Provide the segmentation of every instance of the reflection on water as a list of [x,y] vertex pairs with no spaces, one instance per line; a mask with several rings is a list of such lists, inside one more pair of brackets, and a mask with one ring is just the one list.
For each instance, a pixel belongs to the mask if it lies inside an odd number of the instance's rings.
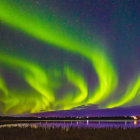
[[134,120],[134,125],[137,125],[138,121],[136,120]]
[[105,120],[95,121],[91,120],[77,121],[73,120],[67,121],[62,120],[60,121],[44,121],[31,123],[27,122],[29,123],[24,123],[8,124],[4,124],[0,125],[0,128],[7,127],[30,127],[35,128],[40,127],[49,128],[60,127],[64,128],[75,127],[82,127],[99,128],[121,128],[119,127],[124,128],[133,128],[140,127],[140,120],[125,121],[123,120],[111,120],[113,121]]

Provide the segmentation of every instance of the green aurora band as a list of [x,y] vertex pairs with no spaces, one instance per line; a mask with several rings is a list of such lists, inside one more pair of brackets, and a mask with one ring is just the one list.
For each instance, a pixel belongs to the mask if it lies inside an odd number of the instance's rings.
[[[41,106],[44,111],[47,107],[48,110],[54,110],[54,109],[50,107],[52,103],[55,106],[61,104],[59,103],[63,101],[55,101],[55,99],[54,92],[48,88],[49,86],[50,88],[49,83],[54,83],[52,80],[47,77],[46,73],[42,68],[37,65],[33,64],[35,63],[28,62],[19,58],[8,55],[2,54],[1,52],[0,57],[0,64],[3,65],[3,64],[12,69],[21,75],[26,82],[37,92],[39,92],[35,95],[39,95],[42,99],[34,99],[34,96],[29,98],[23,96],[19,97],[17,97],[18,93],[14,93],[10,91],[7,87],[5,82],[1,75],[0,80],[0,88],[3,92],[5,96],[4,96],[2,100],[1,100],[6,106],[4,110],[4,114],[8,114],[6,113],[12,108],[16,109],[15,113],[21,113],[29,109],[31,113],[39,112]],[[88,89],[86,83],[81,75],[75,71],[73,71],[67,67],[64,69],[64,73],[66,73],[67,80],[69,81],[79,89],[80,93],[77,93],[73,101],[69,99],[70,98],[64,100],[67,104],[62,108],[60,109],[69,109],[82,104],[82,101],[86,98],[88,94],[87,89]],[[20,99],[21,101],[25,98],[24,103],[28,104],[28,106],[23,105],[25,109],[20,109],[18,110],[17,108],[20,104]],[[35,104],[34,108],[32,108],[32,102]],[[76,80],[73,79],[77,78],[76,79]],[[72,94],[73,93],[69,94],[72,95]]]
[[40,11],[36,12],[34,8],[33,11],[27,6],[29,4],[23,5],[23,6],[22,10],[19,4],[17,3],[9,3],[12,1],[8,0],[10,1],[4,1],[0,2],[0,19],[11,26],[21,30],[30,35],[47,43],[49,43],[63,49],[77,53],[83,56],[89,60],[93,66],[98,76],[100,85],[94,93],[93,97],[90,98],[89,103],[96,103],[101,100],[108,96],[110,92],[112,92],[115,88],[117,84],[117,75],[114,67],[109,57],[106,56],[105,51],[106,50],[100,49],[99,45],[94,43],[93,41],[86,40],[86,38],[81,36],[79,35],[81,34],[76,34],[74,29],[69,28],[59,20],[54,18],[49,11],[46,11],[45,16],[41,15]]
[[133,99],[133,97],[134,99],[136,95],[140,89],[140,75],[139,75],[135,83],[130,83],[130,85],[128,85],[128,88],[125,93],[123,97],[120,97],[122,98],[118,101],[108,105],[107,108],[111,108],[121,106],[127,103]]
[[[4,0],[0,2],[0,20],[5,24],[13,28],[23,32],[27,34],[32,37],[51,45],[82,56],[87,59],[95,70],[98,77],[99,84],[92,93],[88,93],[88,86],[82,74],[80,74],[74,70],[69,67],[64,68],[64,74],[69,82],[79,89],[74,98],[72,97],[73,93],[66,93],[65,99],[58,101],[55,98],[55,91],[49,87],[49,83],[47,78],[49,74],[45,72],[42,68],[32,63],[28,63],[19,59],[8,56],[2,55],[0,57],[0,61],[11,67],[18,65],[16,72],[20,66],[20,71],[24,71],[21,75],[30,86],[43,97],[41,100],[36,98],[36,106],[34,110],[30,108],[24,109],[20,112],[17,110],[12,112],[17,113],[22,113],[27,111],[32,112],[39,112],[42,100],[44,103],[43,109],[51,110],[55,110],[59,104],[63,106],[58,109],[70,109],[79,105],[85,104],[86,105],[91,103],[96,104],[105,100],[108,96],[114,92],[117,86],[118,82],[118,77],[115,66],[107,53],[102,44],[96,43],[92,39],[92,37],[88,36],[82,32],[77,29],[70,27],[61,19],[53,15],[50,11],[46,9],[43,12],[43,8],[32,4],[32,8],[30,7],[31,3],[27,1],[22,2],[17,0]],[[136,94],[139,84],[131,91],[125,94],[130,97],[127,101],[126,96],[120,101],[117,102],[115,106],[118,106],[126,103],[133,99]],[[0,88],[5,94],[6,97],[7,93],[8,95],[6,85],[3,78],[1,76],[0,81]],[[11,99],[10,103],[15,102],[14,105],[18,100],[17,96],[15,101]],[[53,108],[50,107],[50,104],[53,104]],[[8,108],[4,113],[7,113]],[[26,98],[25,98],[25,100],[31,100]],[[139,83],[137,80],[136,83]],[[133,96],[129,95],[133,94]]]
[[[41,94],[43,98],[42,99],[40,103],[40,106],[42,101],[42,104],[48,105],[49,103],[54,101],[54,96],[52,92],[46,87],[48,87],[47,85],[48,83],[46,73],[39,67],[31,63],[25,61],[18,58],[11,57],[6,55],[0,54],[0,63],[3,64],[1,63],[5,64],[12,69],[13,69],[18,72],[16,73],[21,73],[22,70],[22,72],[21,76],[23,76],[23,77],[31,87],[35,89],[37,92]],[[11,101],[11,98],[7,95],[9,94],[8,89],[5,84],[4,79],[3,80],[1,76],[1,88],[7,96],[4,96],[7,98],[3,100],[5,101],[3,102],[8,102],[10,98]],[[18,104],[17,101],[20,102],[21,99],[22,101],[22,97],[20,100],[15,96],[18,94],[15,94],[15,95],[12,99],[11,103],[8,105],[6,105],[6,108],[8,107],[8,109],[6,109],[5,110],[6,113],[11,107],[9,106],[14,106]],[[30,112],[34,112],[36,111],[35,106],[34,109]],[[27,100],[29,100],[28,98]],[[43,78],[40,78],[41,77]]]

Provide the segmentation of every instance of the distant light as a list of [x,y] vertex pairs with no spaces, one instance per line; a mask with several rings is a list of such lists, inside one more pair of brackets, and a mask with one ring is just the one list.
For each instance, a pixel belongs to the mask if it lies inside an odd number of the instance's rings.
[[135,120],[139,119],[135,116],[130,116]]
[[134,123],[134,125],[137,125],[137,120],[135,118]]

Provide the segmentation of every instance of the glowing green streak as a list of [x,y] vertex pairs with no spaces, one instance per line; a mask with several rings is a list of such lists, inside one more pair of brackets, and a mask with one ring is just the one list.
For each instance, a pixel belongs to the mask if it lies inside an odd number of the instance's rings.
[[79,103],[83,101],[87,98],[88,92],[87,83],[86,85],[85,81],[82,76],[68,68],[67,66],[65,69],[65,70],[68,81],[69,81],[75,85],[76,87],[80,89],[80,93],[77,93],[77,94],[73,101],[72,102],[72,103],[76,104],[74,103]]
[[[27,93],[25,94],[20,93],[19,95],[17,91],[8,91],[8,90],[5,83],[3,78],[0,78],[0,88],[7,96],[1,101],[5,104],[5,108],[3,111],[4,114],[10,113],[8,112],[11,111],[10,114],[14,112],[18,113],[22,113],[27,111],[28,110],[32,113],[36,112],[40,112],[41,105],[44,110],[47,108],[45,107],[49,107],[49,101],[55,104],[54,100],[51,100],[54,98],[52,93],[47,89],[48,83],[45,72],[39,67],[36,65],[32,63],[27,62],[24,60],[8,55],[0,54],[0,63],[2,63],[15,70],[20,73],[21,73],[22,77],[30,84],[30,86],[37,90],[42,95],[42,99],[37,99],[33,97],[28,97],[26,94],[30,91],[23,91]],[[78,106],[76,105],[81,105],[86,98],[88,93],[87,90],[88,89],[84,79],[81,77],[83,76],[78,73],[77,73],[68,67],[65,67],[64,72],[68,80],[69,81],[77,87],[80,91],[81,92],[76,94],[74,99],[70,100],[72,99],[68,96],[70,95],[70,96],[74,93],[69,93],[66,98],[62,101],[62,100],[56,104],[60,104],[65,105],[59,109],[68,109]],[[26,104],[30,104],[27,107]],[[51,82],[53,81],[49,81],[49,83]],[[44,87],[46,88],[41,88]]]
[[[22,60],[18,58],[11,57],[6,55],[0,54],[0,62],[2,62],[12,67],[18,71],[18,70],[20,67],[23,71],[23,75],[22,75],[25,80],[29,83],[31,87],[38,91],[40,93],[45,97],[44,100],[45,104],[49,104],[47,103],[52,102],[54,101],[54,96],[51,91],[50,92],[48,88],[47,90],[47,83],[48,85],[47,77],[44,71],[39,67],[33,64]],[[16,67],[13,67],[14,66]]]
[[93,97],[90,98],[88,102],[89,103],[96,103],[102,99],[102,98],[106,98],[115,88],[117,85],[117,75],[114,69],[112,63],[111,65],[111,60],[109,60],[109,58],[102,52],[100,53],[95,53],[93,58],[92,59],[93,65],[96,71],[96,72],[98,75],[100,85],[99,86],[95,91]]
[[[8,90],[4,81],[2,77],[0,77],[0,90],[2,90],[5,94],[5,95],[1,100],[1,102],[3,102],[5,106],[4,110],[3,111],[4,114],[10,114],[17,113],[30,112],[32,113],[39,112],[41,108],[45,110],[49,110],[51,109],[46,107],[49,107],[50,103],[54,102],[54,96],[52,92],[49,88],[48,90],[48,82],[46,74],[40,67],[32,63],[27,62],[24,60],[14,57],[8,55],[0,54],[0,63],[5,65],[16,71],[28,82],[30,86],[40,93],[40,94],[36,93],[26,94],[31,92],[30,91],[26,91],[24,90],[19,92],[15,90],[13,92],[13,89],[9,91]],[[23,92],[22,94],[20,93]]]
[[[77,53],[85,57],[91,62],[93,67],[94,67],[99,79],[99,87],[94,91],[93,96],[89,99],[88,103],[96,103],[103,100],[106,97],[114,90],[117,84],[117,75],[114,67],[110,59],[106,56],[105,51],[106,50],[100,49],[99,48],[100,46],[94,43],[85,36],[80,35],[80,33],[76,33],[76,30],[70,28],[62,22],[58,20],[51,15],[49,11],[46,10],[46,12],[44,15],[40,12],[36,12],[33,7],[32,10],[28,6],[25,6],[29,4],[23,5],[22,4],[22,9],[18,3],[19,2],[14,2],[10,0],[6,0],[8,1],[0,1],[0,19],[5,23],[26,33],[34,37],[43,41],[64,49],[70,51]],[[28,82],[31,84],[32,80],[31,82],[27,77]]]
[[127,90],[124,96],[118,101],[114,103],[108,105],[107,108],[111,108],[120,106],[125,104],[132,100],[136,95],[138,91],[140,88],[140,75],[133,86],[132,85],[132,84],[129,85]]
[[[4,103],[5,107],[3,111],[3,114],[8,114],[12,115],[10,114],[16,114],[14,113],[18,114],[26,112],[31,113],[39,112],[41,108],[41,106],[45,108],[43,109],[46,109],[47,105],[48,104],[44,103],[42,98],[44,98],[42,95],[42,97],[37,93],[38,94],[30,93],[28,92],[30,91],[23,90],[24,92],[22,93],[21,94],[21,89],[20,92],[16,91],[11,91],[10,89],[9,94],[9,95],[4,98],[2,102]],[[27,94],[23,94],[25,91],[26,93]]]
[[[57,99],[53,105],[56,109],[61,109],[65,110],[73,108],[80,105],[85,104],[85,101],[88,95],[88,89],[85,79],[84,79],[82,74],[74,70],[68,66],[66,66],[68,65],[64,66],[63,72],[63,76],[65,76],[67,81],[71,83],[74,87],[75,88],[71,88],[66,91],[65,92],[65,96],[64,94],[62,98],[61,96],[61,99]],[[57,72],[58,76],[59,75],[58,73],[58,69]]]
[[1,89],[6,96],[8,94],[8,90],[4,80],[1,76],[0,79],[0,91]]

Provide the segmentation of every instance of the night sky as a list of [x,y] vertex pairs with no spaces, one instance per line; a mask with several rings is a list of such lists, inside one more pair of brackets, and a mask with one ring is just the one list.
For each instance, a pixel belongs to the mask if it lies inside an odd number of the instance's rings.
[[82,105],[97,104],[99,108],[111,108],[115,107],[140,105],[140,4],[139,0],[54,0],[0,0],[0,114],[7,115],[29,113],[34,113],[43,111],[66,110],[74,108]]

